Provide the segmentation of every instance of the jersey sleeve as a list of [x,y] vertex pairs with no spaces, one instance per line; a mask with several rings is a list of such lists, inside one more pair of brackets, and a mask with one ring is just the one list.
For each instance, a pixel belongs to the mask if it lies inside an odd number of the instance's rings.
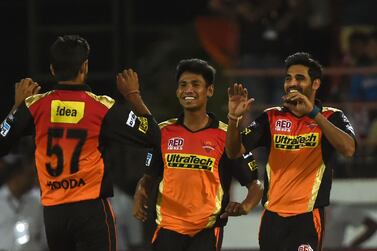
[[151,176],[156,177],[162,177],[163,173],[163,168],[164,168],[161,150],[160,148],[156,148],[151,151],[147,153],[145,165],[145,169],[144,173]]
[[242,142],[242,143],[246,150],[248,152],[259,146],[266,146],[269,144],[270,138],[270,133],[268,116],[266,112],[265,112],[260,115],[260,116],[241,132]]
[[337,127],[348,134],[352,137],[355,138],[355,133],[354,129],[349,120],[342,111],[336,111],[329,117],[329,121],[335,125]]
[[250,152],[246,154],[245,154],[241,157],[240,158],[231,160],[231,164],[232,172],[233,177],[237,179],[239,183],[243,186],[247,186],[251,182],[254,180],[258,179],[258,174],[257,165],[252,153]]
[[3,121],[0,125],[0,156],[6,155],[10,151],[12,147],[20,138],[24,136],[33,134],[34,130],[35,130],[32,116],[29,110],[23,102],[15,112],[9,114]]
[[103,135],[106,141],[118,141],[116,142],[135,144],[140,146],[151,147],[160,147],[160,141],[161,139],[159,126],[153,116],[149,115],[142,116],[138,116],[130,109],[124,104],[115,103],[109,110],[107,113],[102,126]]

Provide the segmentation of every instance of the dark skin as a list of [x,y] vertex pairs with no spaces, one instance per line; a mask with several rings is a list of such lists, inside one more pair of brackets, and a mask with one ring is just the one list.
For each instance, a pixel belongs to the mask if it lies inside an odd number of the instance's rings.
[[[178,86],[176,91],[176,95],[184,111],[184,125],[192,131],[196,131],[205,128],[209,122],[206,106],[207,106],[208,98],[212,96],[214,92],[214,87],[211,83],[209,86],[201,75],[189,72],[184,72],[180,77],[178,81]],[[230,216],[238,216],[247,214],[258,204],[262,195],[262,184],[258,181],[254,181],[247,185],[248,191],[246,198],[241,203],[237,202],[229,202],[224,213],[219,217],[224,218]],[[149,198],[152,186],[157,182],[154,177],[145,174],[139,181],[136,190],[134,197],[134,202],[133,213],[136,218],[144,222],[148,219],[148,198]]]
[[[151,114],[149,110],[144,103],[141,97],[139,89],[140,87],[138,76],[136,72],[131,69],[126,69],[121,72],[117,74],[116,79],[117,88],[122,95],[130,104],[137,115],[149,115]],[[37,94],[41,90],[41,86],[30,78],[25,78],[16,83],[15,88],[15,103],[12,110],[13,111],[28,97],[32,95]],[[85,84],[87,78],[88,70],[88,61],[86,60],[81,66],[79,71],[75,78],[71,79],[72,80],[60,81],[57,83],[61,84],[65,84],[76,85]],[[54,66],[50,65],[50,70],[52,75],[55,76]]]
[[[290,110],[295,116],[300,117],[308,115],[313,110],[316,93],[321,83],[320,79],[312,80],[308,74],[309,68],[302,65],[292,65],[287,71],[284,86],[286,94],[283,98],[283,106]],[[351,157],[355,152],[355,140],[349,135],[341,130],[324,117],[320,112],[314,118],[315,122],[319,125],[325,136],[332,146],[340,153],[347,157]],[[254,99],[248,97],[247,89],[241,84],[235,84],[228,89],[228,108],[230,117],[241,117],[249,110]],[[226,150],[229,157],[234,158],[240,157],[245,152],[245,148],[241,143],[241,139],[239,131],[237,127],[237,121],[229,118],[226,145]]]

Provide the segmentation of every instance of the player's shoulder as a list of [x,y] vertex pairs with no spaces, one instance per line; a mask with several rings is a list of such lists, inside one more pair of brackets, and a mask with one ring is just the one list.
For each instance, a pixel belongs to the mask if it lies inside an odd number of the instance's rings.
[[88,91],[85,93],[96,101],[107,107],[109,109],[114,105],[115,101],[114,99],[106,95],[97,95],[91,92]]
[[333,112],[333,113],[337,112],[341,112],[342,114],[342,110],[338,109],[339,108],[329,107],[323,107],[322,110],[322,112]]
[[47,91],[49,92],[41,93],[42,94],[37,94],[30,96],[25,99],[25,103],[28,108],[34,104],[41,100],[49,95],[55,91]]
[[269,112],[281,112],[283,111],[283,107],[279,106],[274,106],[276,107],[270,107],[265,109],[264,112],[268,113]]
[[219,129],[226,132],[228,128],[228,125],[225,123],[221,121],[219,121],[218,128]]
[[159,123],[160,130],[161,129],[162,129],[168,126],[170,126],[176,124],[177,124],[178,120],[178,118],[173,118],[169,119]]

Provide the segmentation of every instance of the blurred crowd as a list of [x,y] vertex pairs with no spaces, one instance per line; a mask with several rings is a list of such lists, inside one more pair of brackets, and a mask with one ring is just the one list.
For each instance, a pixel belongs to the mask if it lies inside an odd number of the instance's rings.
[[[370,10],[377,9],[377,2],[368,0],[358,1],[328,0],[313,1],[295,0],[238,0],[234,1],[224,0],[207,0],[207,6],[196,12],[191,21],[175,26],[169,26],[169,35],[161,35],[161,40],[149,46],[147,51],[137,58],[137,67],[150,91],[146,90],[146,99],[151,103],[157,117],[161,121],[176,114],[180,110],[175,104],[175,97],[172,86],[174,82],[174,66],[181,58],[194,57],[203,58],[216,65],[218,70],[215,93],[210,108],[224,120],[226,107],[225,98],[227,87],[234,82],[240,82],[246,85],[251,96],[255,98],[255,105],[262,109],[272,104],[279,105],[283,94],[283,81],[282,70],[284,58],[291,53],[298,51],[308,51],[325,67],[325,75],[318,95],[325,105],[338,107],[348,114],[358,136],[358,155],[352,163],[341,158],[334,159],[335,178],[377,177],[377,172],[373,167],[376,162],[377,120],[377,37],[376,18]],[[243,70],[243,74],[231,75],[228,70]],[[155,93],[159,93],[160,99],[154,99]],[[257,114],[250,114],[250,119],[254,118]]]

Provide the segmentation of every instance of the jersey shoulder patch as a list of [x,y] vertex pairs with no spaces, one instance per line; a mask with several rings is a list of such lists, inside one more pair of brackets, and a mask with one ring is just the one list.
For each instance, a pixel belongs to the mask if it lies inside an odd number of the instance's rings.
[[28,109],[31,106],[36,102],[49,95],[53,92],[55,91],[48,91],[50,92],[46,92],[41,94],[37,94],[30,96],[29,97],[25,99],[25,103]]
[[176,124],[178,120],[178,118],[174,118],[167,120],[160,123],[159,124],[160,129],[161,129],[169,125]]
[[226,132],[228,127],[229,126],[225,123],[221,121],[219,121],[219,126],[217,127],[221,130],[225,131]]
[[86,94],[91,97],[95,100],[107,107],[109,109],[114,105],[115,101],[114,99],[108,96],[104,95],[96,95],[91,92],[88,92],[87,90]]
[[333,112],[343,112],[341,110],[336,108],[330,107],[323,107],[322,110],[322,112],[330,111]]
[[275,107],[271,107],[264,110],[264,112],[273,111],[282,111],[282,107],[277,106]]

